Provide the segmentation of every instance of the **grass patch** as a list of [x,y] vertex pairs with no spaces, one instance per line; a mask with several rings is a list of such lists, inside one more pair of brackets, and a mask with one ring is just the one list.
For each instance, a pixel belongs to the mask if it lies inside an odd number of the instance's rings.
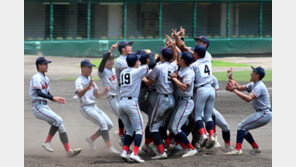
[[[92,60],[91,63],[95,65],[97,66],[93,68],[98,68],[102,60],[102,58],[98,58],[100,59]],[[115,57],[114,62],[113,68],[115,68],[115,65],[116,59]],[[79,65],[79,67],[80,67],[80,66]]]
[[212,67],[250,67],[250,65],[241,63],[236,63],[226,62],[219,60],[213,60],[212,63]]
[[[246,81],[244,82],[250,81],[250,78],[251,70],[249,71],[234,71],[233,74],[233,78],[237,81]],[[228,81],[227,74],[226,70],[225,72],[214,72],[213,75],[217,77],[218,81]],[[266,70],[265,73],[266,71],[265,77],[263,79],[264,82],[272,82],[272,70]]]

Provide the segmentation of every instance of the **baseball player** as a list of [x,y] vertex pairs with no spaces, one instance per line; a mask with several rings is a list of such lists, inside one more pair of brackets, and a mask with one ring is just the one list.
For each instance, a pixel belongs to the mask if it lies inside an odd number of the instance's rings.
[[[126,129],[126,133],[125,133],[123,150],[121,156],[124,160],[131,161],[129,160],[135,161],[140,163],[145,162],[138,154],[139,147],[141,143],[142,137],[144,130],[144,124],[141,112],[140,113],[138,102],[138,98],[140,90],[141,85],[142,77],[147,74],[149,69],[147,65],[139,67],[140,63],[138,60],[138,55],[134,54],[129,54],[126,59],[129,68],[124,69],[120,74],[120,91],[121,99],[119,103],[119,108],[120,118],[122,119]],[[134,145],[133,150],[131,154],[129,154],[129,147],[134,140]],[[132,137],[135,131],[135,138]]]
[[66,104],[65,98],[51,95],[50,92],[49,78],[45,74],[48,69],[48,63],[52,63],[44,57],[38,57],[35,64],[38,72],[31,78],[30,85],[29,93],[31,100],[33,113],[36,118],[43,120],[47,122],[51,125],[48,135],[42,147],[46,150],[50,152],[54,152],[50,144],[51,141],[56,132],[58,131],[61,140],[67,153],[67,157],[72,157],[77,155],[81,152],[81,148],[71,149],[69,144],[67,135],[66,130],[62,122],[62,118],[55,113],[50,108],[47,104],[48,99],[52,101],[57,102],[61,104]]
[[[253,71],[252,71],[250,79],[251,83],[244,85],[239,85],[236,81],[232,79],[232,73],[230,74],[229,81],[227,85],[227,90],[234,93],[242,99],[247,102],[252,101],[253,107],[256,111],[256,112],[249,116],[238,125],[236,144],[236,148],[226,154],[234,155],[238,155],[242,154],[242,149],[241,151],[242,143],[244,138],[250,143],[253,149],[249,152],[252,154],[258,154],[262,152],[261,148],[257,144],[249,131],[263,126],[270,122],[272,118],[272,114],[268,90],[262,80],[265,75],[265,70],[260,66],[256,68],[252,67]],[[242,91],[246,91],[250,93],[248,95],[241,92]]]
[[178,74],[174,73],[170,75],[171,78],[174,82],[177,87],[176,91],[177,103],[177,107],[175,111],[173,116],[171,117],[169,126],[171,130],[174,134],[176,139],[179,143],[182,143],[183,149],[188,151],[181,157],[194,156],[197,152],[197,150],[192,146],[188,139],[186,135],[181,129],[181,128],[187,120],[189,115],[192,113],[194,106],[193,95],[193,91],[195,75],[194,71],[191,69],[190,65],[193,60],[193,55],[189,52],[184,52],[181,57],[179,64],[181,68],[178,70]]
[[160,57],[161,62],[162,63],[154,67],[154,68],[149,75],[149,80],[143,77],[143,80],[147,86],[151,87],[154,82],[155,82],[156,89],[158,94],[157,101],[152,113],[152,117],[150,123],[150,130],[152,133],[153,139],[158,149],[158,154],[151,159],[160,159],[167,158],[167,154],[165,152],[161,141],[161,137],[159,132],[159,128],[164,125],[171,113],[171,112],[175,105],[175,99],[173,95],[173,83],[171,80],[170,75],[177,70],[177,65],[175,61],[171,63],[170,62],[173,57],[173,51],[169,48],[164,48]]
[[115,74],[115,69],[113,69],[114,62],[114,58],[112,53],[118,46],[118,41],[117,43],[111,46],[110,50],[103,55],[103,58],[99,66],[98,71],[98,75],[100,78],[104,87],[108,86],[110,90],[109,91],[107,95],[108,104],[109,108],[118,119],[118,123],[119,129],[118,136],[120,137],[119,144],[121,146],[123,146],[124,129],[124,125],[122,121],[119,117],[119,113],[118,104],[119,102],[117,97],[118,93],[118,82],[117,78]]
[[[209,46],[209,41],[207,37],[203,36],[198,36],[200,37],[195,37],[194,40],[196,41],[196,45],[204,45],[202,46],[206,47],[206,50]],[[211,54],[207,51],[206,52],[204,59],[206,59],[210,61],[211,62],[212,62],[212,58]]]
[[91,75],[92,71],[92,67],[95,66],[87,59],[83,59],[80,64],[81,68],[81,75],[76,79],[75,84],[75,94],[77,94],[80,106],[80,111],[84,117],[100,127],[100,129],[94,133],[94,134],[89,137],[86,138],[86,140],[90,146],[91,150],[95,150],[95,148],[94,141],[100,136],[102,136],[108,150],[110,152],[119,154],[119,152],[113,148],[112,144],[111,144],[108,131],[113,127],[113,124],[107,115],[102,111],[95,105],[96,99],[108,94],[109,90],[109,86],[106,86],[104,92],[98,92],[98,88],[95,82],[92,78]]
[[[207,59],[204,58],[206,52],[206,48],[202,45],[196,45],[194,51],[194,55],[197,60],[193,63],[191,65],[195,73],[195,83],[196,91],[194,115],[196,123],[196,128],[199,132],[201,137],[201,146],[206,144],[206,147],[209,148],[213,147],[215,143],[214,132],[214,124],[212,118],[212,112],[214,107],[215,97],[215,91],[211,84],[213,79],[211,62]],[[203,123],[203,118],[206,123],[206,128],[209,134],[209,139],[206,135],[206,132]]]

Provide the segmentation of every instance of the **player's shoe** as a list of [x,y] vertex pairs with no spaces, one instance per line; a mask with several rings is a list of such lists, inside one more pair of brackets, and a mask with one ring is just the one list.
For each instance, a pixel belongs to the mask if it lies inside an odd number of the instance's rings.
[[214,147],[216,148],[221,147],[221,146],[218,140],[218,135],[216,133],[214,134],[215,142]]
[[185,149],[181,148],[183,149],[175,153],[177,154],[174,155],[181,156],[188,153],[189,150],[187,149]]
[[257,149],[252,149],[250,152],[250,154],[254,155],[259,154],[263,151],[262,150],[259,146]]
[[158,154],[159,154],[157,147],[155,146],[153,142],[152,142],[148,144],[148,146],[153,152],[153,153],[157,155]]
[[203,135],[200,140],[200,146],[201,148],[206,146],[207,143],[209,139],[207,136],[208,135],[203,134]]
[[46,144],[45,142],[42,146],[45,150],[50,152],[54,152],[54,151],[51,147],[50,143],[48,141]]
[[163,152],[163,154],[158,154],[150,159],[153,159],[151,160],[162,159],[167,159],[168,156],[167,156],[166,152]]
[[233,149],[232,151],[226,153],[226,155],[241,155],[242,154],[242,150]]
[[198,153],[197,149],[192,150],[191,148],[187,153],[183,154],[182,157],[186,157],[193,156]]
[[124,144],[124,135],[120,135],[119,138],[119,144],[122,148]]
[[139,155],[135,155],[133,151],[130,156],[130,159],[137,162],[141,163],[145,162]]
[[213,147],[214,147],[215,143],[215,139],[214,136],[211,136],[206,144],[206,148],[209,149]]
[[233,148],[229,145],[226,143],[225,144],[225,149],[229,151],[233,150]]
[[124,150],[123,150],[120,156],[121,156],[121,158],[127,162],[128,162],[132,161],[130,159],[130,155]]
[[108,152],[116,154],[120,154],[120,152],[116,150],[112,145],[109,149],[108,147]]
[[68,153],[67,152],[67,157],[73,157],[77,155],[81,152],[81,148],[77,148],[75,149],[70,149]]
[[90,137],[86,137],[85,139],[89,145],[90,148],[93,152],[96,148],[94,142]]

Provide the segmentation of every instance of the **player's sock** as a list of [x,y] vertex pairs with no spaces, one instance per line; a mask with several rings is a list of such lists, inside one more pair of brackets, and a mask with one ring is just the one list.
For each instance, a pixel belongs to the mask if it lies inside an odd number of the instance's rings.
[[183,131],[179,133],[178,132],[177,137],[180,141],[180,143],[183,143],[185,148],[192,149],[194,149],[190,142],[189,141],[185,133]]
[[155,142],[155,144],[157,147],[160,154],[162,154],[164,149],[163,146],[161,142],[161,137],[159,132],[152,132],[153,138]]
[[141,134],[137,134],[135,135],[134,144],[134,148],[133,149],[134,155],[137,155],[138,153],[139,147],[141,144],[142,139],[142,135]]
[[167,132],[167,128],[163,127],[161,127],[159,128],[159,132],[160,134],[162,139],[165,140],[168,138]]
[[70,151],[70,146],[68,140],[68,138],[66,132],[62,133],[59,134],[61,142],[62,142],[67,153],[68,152]]
[[214,126],[213,131],[214,129],[214,133],[218,133],[216,131],[216,118],[214,114],[213,113],[212,118]]
[[243,130],[238,130],[237,133],[236,145],[235,149],[237,150],[241,150],[242,145],[244,137],[245,137],[245,131]]
[[229,130],[227,131],[222,131],[222,135],[224,142],[230,146],[230,131]]
[[108,130],[102,130],[101,134],[102,132],[102,137],[105,143],[107,148],[110,148],[112,146],[110,140]]
[[255,141],[254,141],[253,137],[249,131],[245,136],[245,139],[249,142],[247,143],[251,144],[251,146],[255,149],[259,148],[259,147]]
[[209,138],[210,137],[214,135],[214,125],[213,121],[208,121],[206,124],[206,128],[209,134]]
[[91,138],[91,140],[95,141],[102,133],[102,131],[100,129],[94,133],[90,138]]
[[205,129],[204,128],[203,121],[202,120],[198,120],[196,123],[196,128],[198,131],[201,137],[202,136],[203,136],[204,133],[205,135]]
[[52,139],[56,132],[58,131],[59,127],[52,125],[50,129],[46,140],[45,139],[45,143],[51,142]]
[[168,138],[166,138],[165,141],[167,148],[171,147],[170,146],[170,139]]
[[132,136],[125,134],[124,139],[124,143],[123,150],[127,151],[125,152],[128,153],[129,151],[129,147],[133,141],[133,140]]
[[118,118],[119,132],[118,134],[119,136],[124,135],[124,125],[121,119]]
[[152,135],[150,131],[149,126],[146,126],[145,131],[145,145],[147,145],[151,143],[152,141]]

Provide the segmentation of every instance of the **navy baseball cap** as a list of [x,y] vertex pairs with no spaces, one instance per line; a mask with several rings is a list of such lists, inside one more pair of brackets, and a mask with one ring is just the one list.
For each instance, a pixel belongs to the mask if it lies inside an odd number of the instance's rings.
[[[103,55],[103,59],[108,55],[108,51],[106,51]],[[110,56],[109,59],[111,58],[115,58],[112,56]],[[112,54],[112,53],[111,52],[111,54]]]
[[94,67],[95,65],[91,63],[91,61],[87,59],[85,59],[81,61],[81,67]]
[[126,59],[127,63],[129,67],[133,67],[138,60],[139,60],[140,57],[141,56],[134,53],[132,53],[128,55]]
[[190,65],[193,61],[193,56],[190,52],[186,51],[182,53],[181,58],[182,59],[185,61],[186,65]]
[[133,41],[128,42],[126,41],[121,41],[120,43],[119,41],[118,48],[118,49],[121,54],[121,49],[128,45],[132,46],[133,42]]
[[173,57],[173,51],[169,48],[165,48],[161,50],[161,52],[162,56],[166,58],[167,60],[171,60]]
[[46,59],[48,58],[42,57],[38,57],[36,60],[35,64],[38,65],[39,64],[43,64],[44,63],[45,64],[53,62]]
[[251,67],[258,75],[259,73],[259,78],[260,80],[264,78],[265,74],[265,70],[260,66],[256,67],[256,68],[252,66]]
[[149,58],[149,57],[148,53],[146,56],[145,51],[141,50],[139,50],[135,53],[138,55],[139,60],[141,63],[142,64],[146,64],[147,58]]
[[201,44],[197,45],[196,45],[194,49],[194,52],[198,54],[200,56],[198,57],[204,58],[206,53],[206,49],[204,45],[199,45]]
[[198,36],[200,37],[196,37],[193,39],[197,42],[199,40],[204,41],[202,42],[207,43],[207,48],[209,45],[209,39],[205,36]]

